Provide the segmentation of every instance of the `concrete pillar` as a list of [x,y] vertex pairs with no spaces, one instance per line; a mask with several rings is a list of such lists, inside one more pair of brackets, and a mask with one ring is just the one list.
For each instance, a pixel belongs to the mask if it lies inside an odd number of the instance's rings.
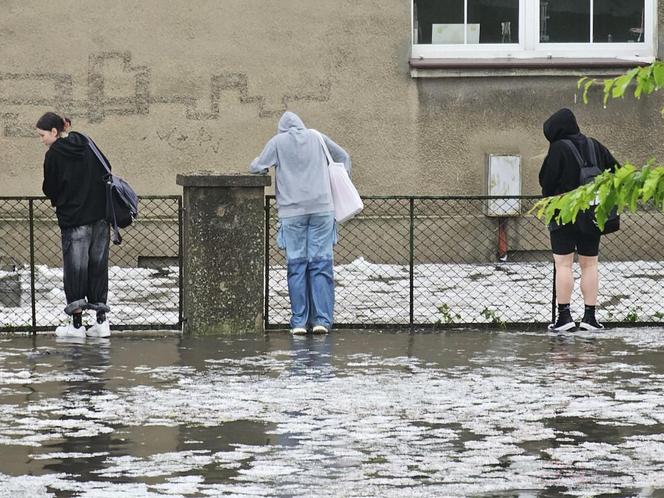
[[263,332],[264,288],[264,187],[270,185],[270,177],[244,174],[225,174],[204,171],[177,175],[176,182],[183,187],[183,302],[184,332],[198,335]]

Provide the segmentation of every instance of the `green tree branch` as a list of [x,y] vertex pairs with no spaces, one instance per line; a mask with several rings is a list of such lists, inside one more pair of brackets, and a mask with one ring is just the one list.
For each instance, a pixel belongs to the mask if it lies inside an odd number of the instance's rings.
[[[592,203],[596,205],[596,219],[599,227],[603,229],[609,214],[614,207],[620,213],[626,210],[635,211],[641,203],[653,202],[664,213],[664,166],[654,164],[654,160],[650,162],[638,170],[634,165],[627,163],[613,173],[606,171],[595,178],[593,182],[583,185],[572,191],[561,195],[545,198],[537,202],[529,212],[535,212],[538,218],[545,218],[547,223],[553,219],[562,224],[575,221],[579,212],[588,209]],[[644,94],[650,94],[664,87],[664,61],[657,60],[648,66],[634,68],[615,78],[601,80],[603,87],[603,100],[605,107],[609,99],[623,98],[628,88],[634,83],[634,96],[638,99]],[[600,81],[583,76],[577,83],[577,90],[582,90],[583,102],[588,104],[588,91]]]
[[592,204],[596,204],[595,214],[598,226],[603,229],[609,214],[613,208],[617,208],[619,213],[628,210],[634,212],[640,204],[652,202],[664,213],[664,166],[656,166],[651,162],[639,169],[631,164],[627,164],[620,168],[614,173],[607,171],[596,177],[593,182],[581,186],[574,190],[561,195],[544,198],[538,201],[529,212],[535,212],[538,218],[544,218],[547,223],[553,219],[561,224],[574,222],[579,212],[588,209]]
[[634,90],[634,96],[638,99],[644,94],[650,94],[664,87],[664,61],[657,60],[648,66],[633,68],[622,75],[614,78],[606,79],[600,81],[586,77],[580,78],[577,83],[577,91],[582,89],[582,99],[585,104],[589,103],[588,92],[593,86],[601,83],[603,86],[603,102],[605,107],[610,99],[623,98],[631,84],[635,81]]

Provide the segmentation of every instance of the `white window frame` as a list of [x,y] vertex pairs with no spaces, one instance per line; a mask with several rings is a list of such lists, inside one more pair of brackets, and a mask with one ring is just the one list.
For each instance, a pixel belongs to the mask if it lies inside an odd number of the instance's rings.
[[[503,58],[529,59],[534,58],[573,58],[577,59],[594,58],[613,58],[638,61],[651,61],[655,58],[657,46],[657,27],[656,0],[644,0],[644,35],[643,42],[625,43],[599,43],[595,42],[579,43],[543,43],[539,41],[540,29],[540,0],[519,0],[519,43],[507,44],[474,44],[470,45],[452,44],[417,44],[415,37],[414,0],[410,0],[411,4],[411,29],[412,57],[424,59],[484,58],[482,59]],[[590,20],[590,38],[592,41],[593,29],[593,13],[594,0],[590,0],[591,13]],[[467,0],[464,0],[464,24],[467,24]]]

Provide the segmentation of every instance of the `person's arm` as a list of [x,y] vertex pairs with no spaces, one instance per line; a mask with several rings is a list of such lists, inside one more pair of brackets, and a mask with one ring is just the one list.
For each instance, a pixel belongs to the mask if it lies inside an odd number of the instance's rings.
[[337,162],[343,163],[346,170],[350,177],[352,168],[351,159],[348,153],[340,146],[333,141],[326,135],[321,133],[330,153],[331,156],[334,161]]
[[270,167],[274,166],[278,166],[278,157],[276,147],[272,138],[266,145],[260,155],[253,160],[250,166],[250,172],[256,174],[267,174]]
[[51,156],[47,153],[44,160],[43,171],[43,179],[42,190],[45,196],[50,200],[52,205],[55,206],[58,197],[59,189],[59,178],[57,165],[55,161],[53,161]]
[[539,183],[542,188],[542,194],[545,196],[551,196],[556,194],[561,177],[562,167],[561,163],[562,159],[562,154],[555,142],[550,145],[548,153],[545,158],[539,173]]
[[616,167],[621,167],[621,165],[604,145],[597,141],[595,141],[598,146],[600,158],[600,165],[601,169],[606,170],[610,170],[612,173],[615,172]]

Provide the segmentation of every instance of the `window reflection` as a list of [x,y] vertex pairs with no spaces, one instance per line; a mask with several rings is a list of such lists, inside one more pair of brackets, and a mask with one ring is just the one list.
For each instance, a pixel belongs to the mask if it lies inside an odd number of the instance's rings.
[[464,44],[464,27],[466,32],[465,39],[468,44],[475,44],[518,43],[519,23],[519,0],[467,0],[468,18],[468,23],[464,26],[464,0],[415,0],[414,7],[414,40],[420,44]]
[[[468,20],[469,28],[472,26],[477,26],[479,33],[479,43],[518,43],[519,23],[519,0],[468,0]],[[471,43],[470,36],[467,42]]]
[[643,42],[644,16],[644,0],[594,0],[594,8],[593,17],[594,41],[600,43],[623,42]]
[[575,42],[588,43],[590,40],[590,0],[540,0],[540,41],[544,43],[571,43]]
[[[459,36],[454,37],[454,33],[451,33],[446,37],[451,40],[446,43],[463,43],[464,4],[464,0],[415,0],[415,27],[417,35],[416,37],[417,43],[423,44],[440,43],[440,40],[446,38],[444,26],[461,26],[461,36],[459,42]],[[435,35],[433,31],[434,24],[436,26]]]

